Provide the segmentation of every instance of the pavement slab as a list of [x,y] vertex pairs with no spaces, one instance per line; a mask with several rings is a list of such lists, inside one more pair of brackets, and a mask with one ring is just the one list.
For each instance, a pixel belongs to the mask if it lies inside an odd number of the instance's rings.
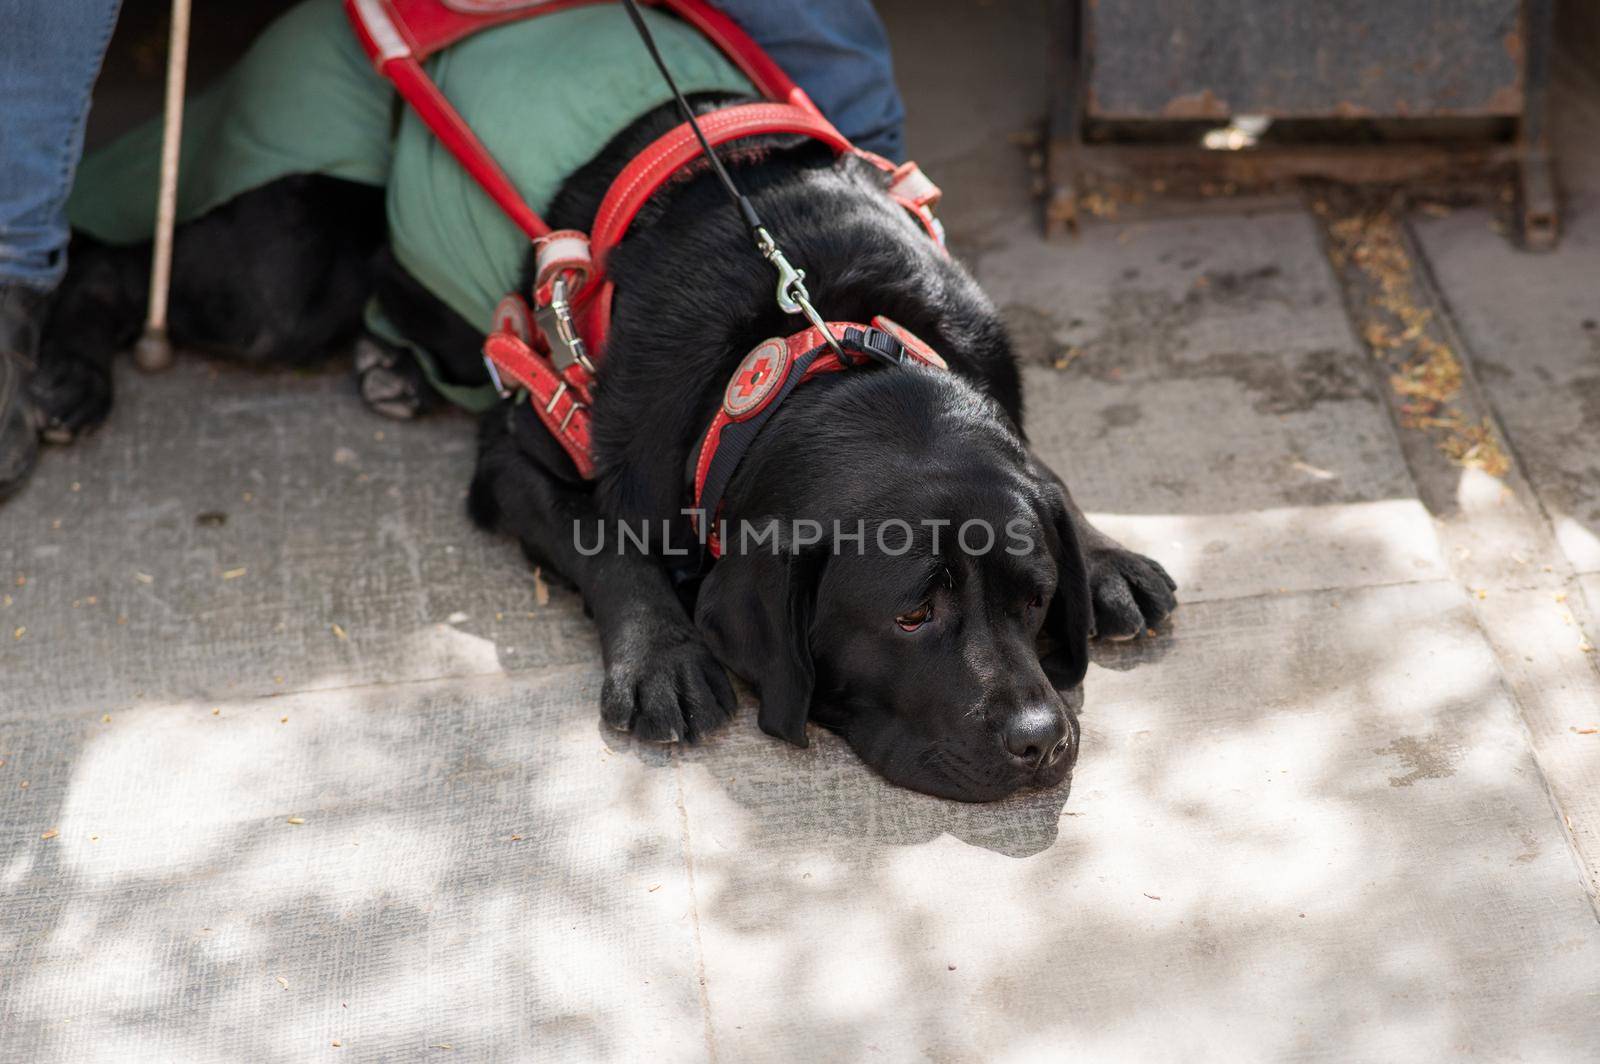
[[[1416,496],[1409,474],[1396,451],[1392,426],[1348,323],[1312,223],[1302,214],[1269,213],[1245,220],[1236,216],[1145,222],[1138,240],[1121,242],[1114,227],[1094,227],[1074,241],[1048,242],[1024,219],[1005,232],[1005,248],[977,256],[975,273],[1008,318],[1026,363],[1056,371],[1063,381],[1052,389],[1043,373],[1031,373],[1027,428],[1042,450],[1062,451],[1069,483],[1097,508],[1127,510],[1138,504],[1160,512],[1220,512],[1286,504],[1325,505]],[[1228,432],[1195,432],[1197,422],[1228,427]]]
[[1035,450],[1065,477],[1077,500],[1105,530],[1162,561],[1182,584],[1185,601],[1367,584],[1403,583],[1446,576],[1432,519],[1418,499],[1377,386],[1341,309],[1340,297],[1310,221],[1302,212],[1140,222],[1138,238],[1124,241],[1115,226],[1091,226],[1074,242],[1048,242],[1022,220],[1005,231],[1004,247],[981,254],[976,273],[1019,331],[1026,368],[1027,425]]
[[1460,589],[1441,583],[1186,604],[1163,641],[1102,658],[1086,680],[1085,750],[1069,794],[1034,794],[985,808],[929,803],[865,775],[836,740],[780,754],[748,726],[682,760],[716,1048],[723,1059],[1044,1059],[1064,1051],[1091,1059],[1405,1059],[1460,1054],[1492,1059],[1578,1059],[1600,1039],[1600,936],[1519,721]]
[[[1048,6],[1040,0],[986,6],[978,17],[929,18],[926,5],[916,0],[884,0],[875,6],[889,27],[897,57],[895,73],[906,106],[906,150],[946,192],[939,213],[951,240],[966,250],[989,243],[991,226],[1038,213],[1033,192],[1042,158],[1038,144],[1050,75],[1047,35],[1038,32]],[[930,56],[961,57],[958,65],[921,60]]]
[[515,1058],[535,1045],[546,1059],[614,1060],[653,1045],[652,1060],[699,1060],[705,1051],[690,893],[673,775],[667,752],[602,735],[594,712],[601,676],[593,664],[485,679],[361,688],[222,702],[157,701],[109,714],[0,712],[0,940],[0,1060],[304,1061],[341,1046],[360,1059],[416,1059],[441,1044],[477,1060]]
[[1571,63],[1560,80],[1556,124],[1564,208],[1560,241],[1554,250],[1536,256],[1517,251],[1496,231],[1484,210],[1460,210],[1443,217],[1417,218],[1412,225],[1465,340],[1470,345],[1480,379],[1525,475],[1533,485],[1567,561],[1577,572],[1600,572],[1600,452],[1594,437],[1600,422],[1600,176],[1600,144],[1592,135],[1600,120],[1600,81]]
[[262,374],[187,359],[166,375],[146,376],[120,366],[117,405],[105,429],[69,448],[49,448],[25,493],[0,510],[0,625],[25,636],[0,641],[0,673],[14,679],[0,702],[11,710],[109,710],[156,698],[224,698],[486,673],[592,661],[598,644],[575,596],[556,590],[542,607],[532,573],[513,543],[480,533],[466,517],[464,501],[476,447],[472,420],[452,414],[399,425],[366,412],[344,373]]
[[1484,212],[1463,210],[1444,218],[1419,220],[1414,228],[1472,352],[1482,381],[1520,463],[1538,493],[1569,563],[1580,572],[1600,572],[1600,454],[1594,444],[1594,427],[1600,423],[1600,261],[1600,209],[1567,216],[1558,248],[1540,256],[1519,253],[1489,228]]

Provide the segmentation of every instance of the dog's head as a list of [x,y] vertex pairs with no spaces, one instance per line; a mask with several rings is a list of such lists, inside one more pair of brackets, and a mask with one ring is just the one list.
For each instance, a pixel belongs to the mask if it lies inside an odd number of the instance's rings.
[[[779,412],[746,457],[730,490],[725,552],[701,588],[696,620],[720,659],[758,688],[762,729],[803,746],[808,719],[840,732],[860,755],[892,782],[935,795],[971,801],[996,800],[1026,786],[1052,786],[1068,776],[1077,754],[1076,698],[1087,664],[1090,606],[1084,560],[1057,481],[1041,468],[995,405],[952,375],[911,369],[842,375],[806,386],[826,393]],[[1041,662],[1040,641],[1053,645],[1050,676]]]

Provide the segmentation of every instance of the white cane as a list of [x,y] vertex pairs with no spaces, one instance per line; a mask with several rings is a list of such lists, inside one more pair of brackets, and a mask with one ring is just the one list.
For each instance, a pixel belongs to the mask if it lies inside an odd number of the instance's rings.
[[167,324],[182,126],[190,16],[190,0],[173,0],[165,96],[159,193],[147,317],[144,330],[135,348],[135,364],[146,372],[164,370],[172,364],[173,354]]

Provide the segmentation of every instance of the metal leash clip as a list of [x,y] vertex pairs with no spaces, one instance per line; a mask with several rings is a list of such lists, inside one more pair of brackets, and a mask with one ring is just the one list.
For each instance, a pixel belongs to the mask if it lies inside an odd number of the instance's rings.
[[811,303],[804,283],[805,271],[795,267],[789,262],[768,231],[763,226],[755,229],[757,250],[777,269],[779,275],[776,290],[776,301],[781,310],[789,314],[802,314],[821,331],[826,341],[837,357],[844,361],[845,352],[829,326]]

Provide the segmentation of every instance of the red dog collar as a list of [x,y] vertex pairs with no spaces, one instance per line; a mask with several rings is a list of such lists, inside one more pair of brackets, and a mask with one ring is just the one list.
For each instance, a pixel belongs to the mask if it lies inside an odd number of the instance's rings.
[[701,521],[711,526],[706,533],[707,548],[714,559],[723,553],[715,526],[723,495],[742,458],[783,400],[797,387],[817,376],[877,362],[897,365],[912,362],[943,370],[948,368],[943,359],[910,331],[880,314],[870,326],[847,322],[828,323],[845,354],[843,361],[830,347],[820,328],[813,326],[784,338],[771,338],[757,345],[742,361],[726,385],[723,401],[702,438],[695,463],[692,506]]

